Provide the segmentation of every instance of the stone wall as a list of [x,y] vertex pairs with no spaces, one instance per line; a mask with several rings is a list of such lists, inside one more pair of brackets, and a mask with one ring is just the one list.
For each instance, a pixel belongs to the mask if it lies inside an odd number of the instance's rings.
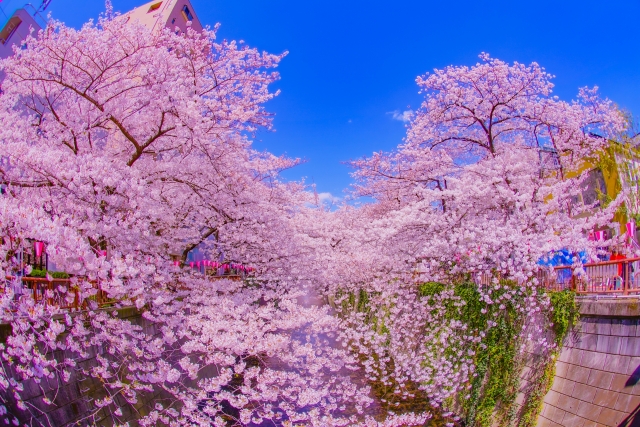
[[605,427],[621,427],[640,426],[640,332],[640,305],[638,299],[621,299],[582,300],[580,309],[581,313],[581,322],[566,340],[556,364],[556,374],[550,391],[546,394],[537,425],[539,427]]
[[[556,374],[550,391],[545,395],[537,427],[640,427],[640,299],[621,299],[582,300],[580,305],[581,321],[567,338],[556,363]],[[89,425],[81,419],[91,410],[90,403],[93,399],[101,398],[104,391],[97,379],[76,377],[65,383],[56,378],[50,383],[43,383],[39,386],[30,381],[25,381],[23,396],[28,405],[36,409],[37,417],[31,417],[25,412],[20,424],[53,427],[72,425]],[[521,391],[517,401],[520,405],[535,385],[535,381],[529,381],[538,376],[543,368],[543,361],[534,349],[530,349],[530,355],[522,372]],[[122,403],[123,417],[133,425],[140,414],[148,414],[154,402],[164,397],[156,393],[140,396],[139,402],[133,406]],[[147,334],[156,334],[155,325],[147,321],[134,309],[120,309],[119,316],[141,326]],[[109,413],[100,411],[95,422],[100,426],[113,426],[113,421]],[[86,359],[76,361],[80,366],[91,367],[101,350],[96,348]],[[4,341],[10,332],[6,325],[0,325],[0,341]],[[55,405],[45,405],[42,399],[47,396]],[[12,369],[5,364],[4,369]]]
[[[37,384],[32,380],[21,382],[24,389],[22,396],[30,411],[21,411],[13,405],[11,412],[19,416],[21,425],[54,427],[72,425],[95,425],[112,427],[114,423],[111,414],[102,409],[98,412],[96,417],[89,420],[82,419],[94,410],[90,402],[96,399],[104,398],[106,393],[99,380],[74,373],[67,383],[56,377]],[[135,420],[141,415],[147,414],[152,410],[152,404],[163,398],[157,393],[139,394],[138,404],[130,405],[120,398],[119,404],[123,413],[119,420],[129,421],[131,426],[136,425]],[[158,332],[155,325],[145,319],[133,308],[118,309],[118,316],[144,328],[145,333],[154,335]],[[89,368],[96,365],[96,356],[103,353],[104,349],[94,348],[87,358],[81,360],[77,359],[76,362],[80,368]],[[0,339],[3,343],[10,332],[9,325],[0,325]],[[46,405],[43,400],[45,396],[52,401],[54,405]],[[64,354],[53,354],[56,358],[61,359]],[[3,368],[8,370],[12,368],[4,362]],[[4,397],[12,401],[11,394]]]

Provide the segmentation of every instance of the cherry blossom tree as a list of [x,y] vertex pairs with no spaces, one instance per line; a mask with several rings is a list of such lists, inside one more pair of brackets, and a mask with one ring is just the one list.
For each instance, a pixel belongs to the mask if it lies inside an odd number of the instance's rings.
[[[100,386],[81,421],[91,424],[105,411],[118,425],[130,416],[141,396],[160,393],[152,412],[140,419],[141,425],[258,425],[269,420],[290,425],[378,425],[363,413],[371,401],[366,385],[349,380],[357,360],[335,342],[339,325],[326,308],[301,304],[301,270],[311,262],[291,220],[310,198],[301,184],[281,182],[277,174],[298,161],[252,150],[249,136],[259,128],[269,128],[272,121],[262,105],[276,95],[267,88],[279,76],[272,70],[284,56],[262,53],[235,42],[215,42],[215,31],[176,33],[167,30],[157,34],[115,17],[74,30],[55,21],[1,66],[6,75],[0,96],[1,216],[3,274],[13,276],[23,269],[15,255],[29,238],[47,242],[47,254],[58,267],[74,275],[69,288],[59,287],[56,292],[68,299],[80,298],[90,309],[72,314],[24,295],[18,278],[2,295],[2,321],[11,323],[14,332],[1,352],[9,367],[0,377],[4,400],[0,409],[7,421],[39,417],[48,422],[40,406],[25,402],[20,395],[25,385],[56,390],[72,379],[90,378]],[[214,280],[179,265],[196,246],[214,260],[252,265],[256,274],[251,283]],[[117,316],[117,307],[135,306],[156,334]],[[398,425],[425,420],[425,416],[391,417],[381,425]],[[114,304],[112,309],[97,309],[96,292],[103,292]],[[75,364],[97,352],[95,365]],[[41,404],[54,405],[55,393],[47,392]],[[10,410],[9,400],[25,412]]]
[[[416,79],[425,99],[409,124],[404,142],[393,153],[374,153],[371,157],[354,161],[355,195],[372,197],[375,201],[358,209],[347,207],[333,214],[331,225],[309,231],[316,239],[325,234],[324,256],[329,267],[326,286],[343,318],[345,335],[353,350],[366,356],[366,371],[371,379],[388,385],[395,399],[412,398],[410,383],[416,384],[437,405],[452,397],[463,398],[475,374],[474,354],[482,349],[482,339],[508,309],[523,316],[521,344],[534,339],[540,348],[553,348],[538,314],[549,309],[548,300],[535,289],[546,273],[537,262],[555,250],[566,248],[575,252],[595,249],[587,237],[594,227],[609,224],[618,201],[604,209],[579,203],[582,183],[588,172],[584,162],[598,153],[625,126],[622,116],[610,101],[598,98],[596,89],[580,89],[577,100],[569,103],[552,96],[552,77],[538,65],[508,64],[482,53],[480,62],[472,67],[451,66]],[[445,317],[445,306],[462,307],[465,303],[453,294],[453,284],[462,280],[474,280],[482,300],[495,318],[479,329]],[[420,294],[420,285],[430,281],[444,282],[443,293],[427,298]]]
[[[525,316],[522,335],[549,302],[536,294],[540,258],[556,249],[589,250],[586,233],[608,222],[616,202],[603,211],[578,203],[583,177],[582,160],[595,155],[624,124],[615,107],[591,89],[583,89],[574,103],[563,102],[552,95],[551,76],[537,65],[508,64],[484,55],[474,67],[449,67],[417,79],[426,100],[409,125],[406,140],[394,151],[353,162],[356,194],[373,197],[374,203],[331,211],[313,205],[313,197],[301,183],[282,182],[278,174],[299,162],[252,149],[251,134],[272,124],[263,104],[278,94],[268,91],[282,56],[260,53],[237,42],[215,41],[215,31],[155,34],[116,17],[74,30],[55,22],[0,66],[6,75],[0,97],[1,258],[4,275],[13,276],[24,268],[16,254],[29,238],[47,242],[47,254],[56,265],[74,275],[69,288],[57,288],[63,298],[83,300],[89,309],[72,314],[22,295],[18,279],[1,294],[2,321],[11,323],[14,331],[1,352],[9,367],[0,376],[4,399],[0,411],[9,420],[25,416],[9,403],[38,417],[43,412],[20,397],[25,384],[54,389],[79,377],[94,379],[102,388],[81,421],[91,423],[103,412],[121,424],[145,394],[159,394],[152,411],[140,419],[141,425],[312,425],[417,425],[430,417],[426,410],[372,418],[369,380],[388,388],[382,399],[393,406],[422,394],[436,407],[452,396],[462,396],[475,374],[474,352],[482,350],[482,338],[495,322],[476,329],[444,317],[445,304],[464,305],[450,290],[425,299],[418,285],[434,280],[449,284],[461,278],[472,279],[494,315],[513,309]],[[212,259],[254,266],[256,275],[247,281],[214,280],[180,265],[196,247]],[[135,306],[156,334],[117,316],[117,308]],[[95,301],[98,291],[113,301],[113,309],[99,310]],[[102,348],[91,367],[74,363]],[[361,363],[365,382],[352,376]],[[537,343],[550,348],[554,345],[541,335]],[[50,392],[41,403],[55,404]],[[308,302],[325,298],[331,306]]]

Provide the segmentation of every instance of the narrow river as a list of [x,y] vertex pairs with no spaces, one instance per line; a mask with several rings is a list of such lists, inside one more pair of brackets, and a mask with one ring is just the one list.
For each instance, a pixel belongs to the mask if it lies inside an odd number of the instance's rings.
[[[444,417],[439,409],[431,406],[425,394],[418,388],[416,384],[408,383],[410,390],[416,397],[409,401],[401,401],[398,406],[392,401],[385,399],[385,387],[381,384],[377,384],[367,380],[364,376],[363,370],[358,370],[349,375],[355,383],[368,383],[371,387],[374,400],[373,404],[367,408],[367,414],[381,419],[387,413],[392,412],[397,414],[414,413],[421,413],[428,412],[432,414],[432,418],[423,425],[417,426],[403,426],[406,427],[445,427],[449,426],[458,427],[462,427],[461,422],[456,422],[449,417]],[[322,296],[321,296],[314,290],[309,290],[304,296],[299,298],[297,302],[306,307],[316,306],[319,307],[327,304]],[[332,345],[338,345],[334,340],[328,339]]]

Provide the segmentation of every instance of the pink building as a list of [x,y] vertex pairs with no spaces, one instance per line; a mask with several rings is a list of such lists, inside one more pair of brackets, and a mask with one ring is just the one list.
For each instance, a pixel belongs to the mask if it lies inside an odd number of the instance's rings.
[[[33,35],[46,26],[46,19],[42,16],[51,0],[0,0],[0,59],[13,55],[13,46],[19,46],[28,35],[31,27]],[[189,0],[163,0],[149,2],[122,15],[122,18],[133,22],[137,21],[154,31],[167,27],[172,29],[177,28],[181,31],[186,31],[187,23],[191,21],[191,28],[200,32],[203,28]]]
[[0,59],[13,55],[13,46],[19,46],[28,35],[31,27],[33,35],[46,26],[46,20],[42,15],[49,4],[51,0],[38,0],[34,1],[22,0],[0,0]]
[[194,10],[189,0],[164,0],[162,1],[152,1],[134,9],[122,15],[122,18],[132,22],[138,22],[148,27],[153,31],[159,31],[163,28],[167,27],[172,29],[177,28],[181,31],[186,31],[188,22],[191,22],[191,28],[197,31],[202,31],[203,27],[196,15]]

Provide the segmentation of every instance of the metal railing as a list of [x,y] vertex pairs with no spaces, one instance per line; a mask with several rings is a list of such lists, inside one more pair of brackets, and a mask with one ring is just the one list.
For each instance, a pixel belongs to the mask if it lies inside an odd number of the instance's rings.
[[617,294],[626,295],[640,293],[640,258],[631,258],[622,260],[616,260],[583,264],[581,271],[569,266],[554,267],[553,274],[546,273],[546,277],[542,277],[541,281],[548,290],[559,290],[570,289],[579,294]]
[[42,16],[40,12],[44,12],[51,0],[32,1],[26,0],[4,0],[0,2],[0,31],[15,14],[20,9],[24,9],[34,20],[41,28],[45,28],[47,24],[47,20]]
[[[15,302],[28,298],[32,299],[35,303],[59,307],[60,309],[72,311],[102,308],[115,305],[118,301],[108,297],[107,293],[100,288],[98,282],[79,278],[75,280],[67,279],[57,279],[49,280],[45,278],[29,277],[6,277],[4,281],[0,281],[0,294],[5,293],[10,287],[13,291]],[[209,271],[206,278],[215,280],[220,279],[226,279],[236,281],[242,281],[247,277],[243,274],[238,274],[234,271],[227,270],[222,274],[217,274]],[[80,287],[86,287],[87,283],[92,289],[91,296],[83,299],[80,294]]]
[[[32,299],[35,303],[51,306],[56,306],[64,310],[85,310],[94,307],[103,307],[115,304],[115,300],[108,298],[106,292],[102,291],[96,281],[87,281],[81,278],[74,281],[70,279],[57,279],[49,280],[45,278],[27,277],[8,277],[0,287],[2,293],[6,292],[7,288],[12,288],[14,295],[14,299],[17,301],[27,298]],[[93,295],[83,299],[80,296],[80,288],[85,286],[90,283]]]
[[[559,266],[548,269],[542,268],[536,273],[537,282],[546,289],[552,291],[572,290],[578,294],[611,295],[621,295],[640,294],[640,257],[620,260],[616,260],[585,264],[581,267],[565,266]],[[489,273],[482,273],[474,276],[475,283],[482,286],[489,286],[496,275]]]
[[[584,264],[579,271],[573,266],[561,266],[550,269],[542,269],[538,271],[537,276],[538,281],[545,289],[554,291],[567,290],[572,290],[579,294],[612,295],[619,295],[640,294],[640,257],[627,259]],[[30,298],[36,303],[55,306],[65,310],[85,310],[94,307],[104,307],[114,305],[117,301],[109,298],[106,292],[101,289],[97,282],[79,278],[74,281],[70,279],[57,279],[49,280],[45,278],[25,277],[20,278],[8,277],[0,285],[0,292],[4,293],[7,287],[13,287],[15,299]],[[208,279],[220,279],[224,278],[241,281],[245,279],[245,273],[239,274],[235,271],[226,271],[222,272],[213,269],[205,271]],[[480,274],[473,277],[478,285],[489,285],[493,279],[493,274]],[[93,287],[92,296],[84,299],[80,298],[80,286],[88,283]]]

